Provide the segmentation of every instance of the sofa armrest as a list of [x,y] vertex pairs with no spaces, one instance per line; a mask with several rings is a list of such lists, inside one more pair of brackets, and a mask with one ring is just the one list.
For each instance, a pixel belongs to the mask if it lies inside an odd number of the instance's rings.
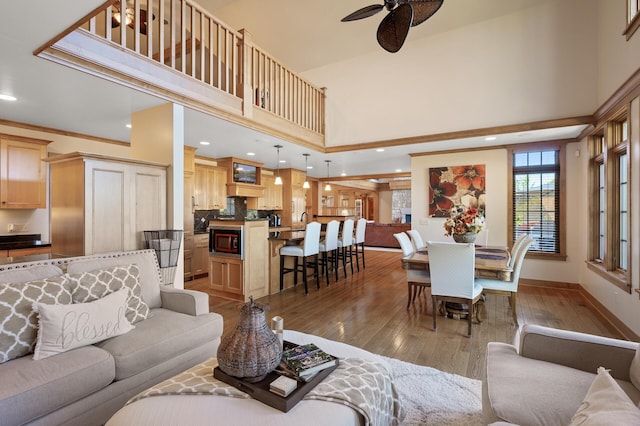
[[611,375],[617,379],[629,381],[630,366],[635,354],[638,343],[593,335],[527,324],[523,326],[519,340],[519,354],[524,357],[545,361],[566,366],[595,374],[598,367],[602,366],[611,370]]
[[169,287],[161,288],[162,308],[168,309],[173,311],[195,316],[209,313],[209,295],[201,291],[178,289]]

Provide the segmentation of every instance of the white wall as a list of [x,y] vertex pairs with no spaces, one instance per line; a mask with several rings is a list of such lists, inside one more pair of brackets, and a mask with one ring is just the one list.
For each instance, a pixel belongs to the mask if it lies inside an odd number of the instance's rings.
[[533,2],[531,8],[427,38],[409,40],[397,54],[389,54],[381,49],[373,53],[305,72],[304,76],[319,86],[329,88],[327,102],[327,144],[332,146],[511,124],[592,114],[597,107],[596,87],[597,83],[595,14],[597,0],[565,0],[559,1]]

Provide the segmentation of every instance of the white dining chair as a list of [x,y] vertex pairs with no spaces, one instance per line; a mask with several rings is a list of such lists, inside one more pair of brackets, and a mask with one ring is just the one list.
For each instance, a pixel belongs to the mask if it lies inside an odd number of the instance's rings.
[[329,286],[330,264],[332,269],[335,271],[335,279],[338,280],[338,239],[340,222],[336,220],[331,220],[326,226],[324,239],[319,243],[319,251],[322,255],[320,262],[322,270],[321,273],[325,275],[326,279],[326,285]]
[[527,236],[521,240],[517,252],[512,256],[513,264],[513,268],[510,281],[505,281],[496,279],[484,278],[477,278],[476,282],[483,287],[485,292],[502,295],[509,297],[509,302],[514,323],[518,327],[517,311],[516,307],[517,303],[516,299],[518,287],[519,278],[521,270],[526,254],[534,240],[531,237]]
[[347,219],[343,222],[341,234],[338,240],[338,249],[339,258],[342,259],[343,268],[345,279],[347,275],[346,268],[347,258],[350,265],[352,274],[354,273],[353,269],[353,265],[352,258],[354,253],[352,249],[353,245],[353,239],[354,219]]
[[[317,288],[320,288],[318,276],[318,258],[321,224],[317,222],[311,222],[306,225],[305,232],[305,236],[302,245],[286,245],[280,248],[280,291],[282,291],[284,286],[284,275],[291,272],[294,272],[294,286],[297,286],[298,280],[298,272],[302,272],[305,289],[305,294],[308,294],[308,275],[307,270],[310,265],[314,268],[314,276],[317,282]],[[294,268],[285,268],[285,261],[286,257],[294,257]],[[298,263],[301,257],[302,263]],[[313,256],[313,260],[308,260]]]
[[527,238],[532,238],[527,234],[520,234],[515,240],[510,252],[510,256],[509,267],[513,268],[515,260],[516,257],[520,248]]
[[353,239],[353,245],[355,249],[356,264],[358,272],[360,271],[359,262],[359,246],[362,256],[363,270],[365,267],[365,254],[364,245],[366,229],[367,221],[364,217],[357,220],[356,226],[355,235]]
[[482,287],[475,279],[475,249],[474,244],[439,242],[428,241],[427,245],[431,283],[431,291],[433,303],[433,329],[437,332],[437,318],[438,306],[440,302],[449,302],[465,304],[468,306],[468,338],[472,333],[472,321],[474,314],[479,322],[476,303],[482,299]]
[[[421,292],[423,288],[430,287],[431,283],[429,271],[425,270],[411,269],[407,269],[406,271],[408,291],[408,296],[407,309],[409,309],[410,305],[415,302],[415,299],[419,291]],[[403,252],[404,257],[412,255],[414,252],[414,246],[405,232],[394,234],[394,236],[398,241]]]
[[414,229],[413,229],[406,231],[409,235],[411,237],[411,241],[416,252],[426,247],[426,245],[423,239],[418,230]]

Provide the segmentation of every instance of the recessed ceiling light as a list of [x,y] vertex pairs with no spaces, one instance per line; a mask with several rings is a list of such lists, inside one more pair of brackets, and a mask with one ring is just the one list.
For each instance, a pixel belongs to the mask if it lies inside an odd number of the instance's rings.
[[310,170],[313,169],[313,166],[307,166],[306,168]]
[[129,124],[126,124],[126,127],[130,129],[132,128],[132,126],[129,122]]
[[376,149],[376,152],[384,152],[384,149],[383,148],[380,148]]
[[4,94],[0,94],[0,100],[11,101],[15,101],[18,99],[15,97],[10,95]]
[[344,172],[342,172],[341,175],[341,176],[345,177],[343,176],[347,176],[348,175]]
[[496,140],[496,137],[494,136],[489,136],[491,137],[487,137],[486,136],[485,141],[491,141]]
[[286,160],[281,160],[278,162],[282,163],[286,163]]
[[402,172],[402,169],[397,169],[394,171],[398,173]]
[[247,152],[247,155],[250,156],[255,156],[255,153],[253,152]]
[[201,141],[199,142],[201,146],[202,145],[206,146],[210,145],[210,142],[206,141]]

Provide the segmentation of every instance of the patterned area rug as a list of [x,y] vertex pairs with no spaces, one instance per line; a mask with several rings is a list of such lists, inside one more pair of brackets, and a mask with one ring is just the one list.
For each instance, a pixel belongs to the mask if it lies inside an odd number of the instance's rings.
[[433,368],[413,364],[395,359],[385,357],[386,361],[391,365],[394,384],[399,394],[405,416],[402,425],[474,426],[482,424],[482,386],[481,381],[443,372]]

